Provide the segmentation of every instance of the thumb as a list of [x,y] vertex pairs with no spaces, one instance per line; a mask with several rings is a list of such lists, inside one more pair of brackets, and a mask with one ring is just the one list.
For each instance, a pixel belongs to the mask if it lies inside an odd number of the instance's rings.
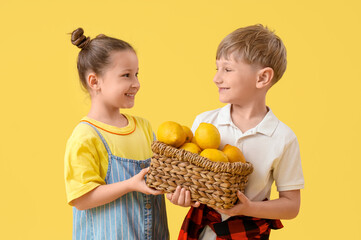
[[238,190],[237,192],[237,196],[241,203],[244,203],[247,199],[247,198],[242,192]]
[[149,171],[149,167],[144,169],[143,169],[137,174],[140,175],[143,179],[145,176]]
[[200,205],[200,203],[198,202],[196,202],[190,205],[193,207],[198,208]]

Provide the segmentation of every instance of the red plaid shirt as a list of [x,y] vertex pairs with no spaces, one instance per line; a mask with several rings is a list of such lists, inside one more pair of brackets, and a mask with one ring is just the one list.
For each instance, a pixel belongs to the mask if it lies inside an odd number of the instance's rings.
[[217,235],[217,240],[253,240],[257,239],[261,240],[265,240],[269,239],[271,229],[281,229],[283,226],[280,220],[263,219],[243,216],[234,216],[222,222],[221,215],[213,209],[205,205],[201,204],[201,206],[197,208],[191,208],[185,218],[179,234],[178,240],[198,240],[200,234],[207,224]]

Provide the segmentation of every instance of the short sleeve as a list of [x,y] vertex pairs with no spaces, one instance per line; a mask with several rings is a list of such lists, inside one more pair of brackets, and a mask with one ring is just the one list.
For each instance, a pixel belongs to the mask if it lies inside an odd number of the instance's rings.
[[146,128],[148,132],[150,137],[150,141],[148,142],[152,143],[152,142],[157,140],[155,132],[154,132],[150,122],[148,120],[144,119],[143,119],[145,122]]
[[296,137],[287,145],[286,145],[280,158],[275,163],[273,167],[273,175],[278,192],[283,191],[295,190],[304,188],[304,181],[303,172],[301,164],[300,152],[299,148],[299,144]]
[[148,141],[150,144],[154,141],[156,141],[156,136],[152,128],[151,124],[147,119],[140,117],[135,117],[137,124],[140,124],[136,127],[142,127],[143,130],[146,134]]
[[96,188],[96,187],[105,183],[104,179],[100,175],[100,164],[99,155],[96,148],[96,141],[95,137],[88,136],[83,138],[71,137],[67,143],[64,161],[64,168],[65,182],[67,198],[67,202],[69,203],[73,200]]

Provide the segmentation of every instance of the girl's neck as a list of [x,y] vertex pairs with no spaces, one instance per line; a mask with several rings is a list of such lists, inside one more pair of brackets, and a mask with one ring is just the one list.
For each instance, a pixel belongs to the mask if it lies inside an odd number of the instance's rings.
[[95,102],[92,102],[91,108],[87,116],[97,121],[102,122],[106,124],[121,128],[126,126],[128,125],[128,121],[126,117],[122,114],[119,112],[119,108],[117,108],[109,106],[105,106],[104,104],[100,104],[94,101]]
[[254,128],[256,126],[262,121],[266,114],[267,114],[268,110],[266,106],[265,101],[260,101],[258,102],[254,102],[243,105],[236,104],[232,104],[231,109],[231,118],[233,122],[243,133],[250,129]]

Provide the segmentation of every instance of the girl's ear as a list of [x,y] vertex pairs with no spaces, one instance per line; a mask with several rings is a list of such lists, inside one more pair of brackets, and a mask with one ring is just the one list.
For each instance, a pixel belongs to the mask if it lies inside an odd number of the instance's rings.
[[256,85],[257,88],[271,87],[272,85],[272,81],[274,74],[273,68],[267,67],[258,71],[258,73]]
[[87,76],[87,83],[90,89],[96,92],[100,91],[100,80],[96,74],[91,72]]

